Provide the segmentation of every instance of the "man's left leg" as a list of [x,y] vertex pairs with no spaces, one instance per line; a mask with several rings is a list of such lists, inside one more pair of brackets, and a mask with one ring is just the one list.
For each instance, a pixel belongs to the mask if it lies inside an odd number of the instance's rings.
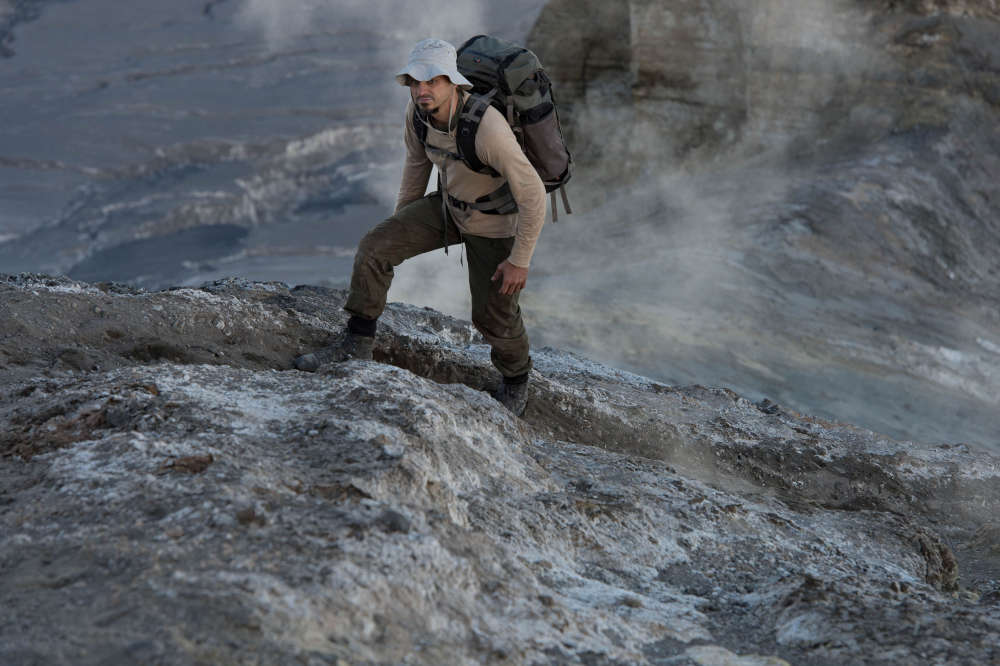
[[498,265],[508,257],[514,243],[514,238],[497,239],[466,235],[464,239],[469,263],[469,278],[472,301],[472,322],[491,346],[491,360],[503,377],[503,384],[495,396],[513,412],[519,416],[523,413],[527,397],[527,381],[532,366],[529,350],[529,341],[523,324],[519,302],[519,293],[507,295],[500,294],[501,280],[490,281]]

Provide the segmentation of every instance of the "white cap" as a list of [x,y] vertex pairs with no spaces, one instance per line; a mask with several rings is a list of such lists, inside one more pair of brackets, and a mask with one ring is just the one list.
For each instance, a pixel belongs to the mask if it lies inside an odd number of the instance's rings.
[[420,81],[431,81],[435,76],[446,75],[452,83],[467,90],[474,86],[458,71],[456,50],[453,45],[445,41],[437,39],[426,39],[417,43],[410,53],[407,66],[396,75],[397,82],[404,86],[408,85],[407,77]]

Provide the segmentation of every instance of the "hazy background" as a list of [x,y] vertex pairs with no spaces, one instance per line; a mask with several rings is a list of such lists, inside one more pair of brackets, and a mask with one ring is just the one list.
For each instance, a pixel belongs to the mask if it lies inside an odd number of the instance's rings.
[[0,238],[18,243],[0,247],[0,263],[6,271],[68,272],[83,279],[120,279],[151,287],[196,283],[222,275],[241,274],[260,279],[329,283],[343,280],[352,249],[365,228],[386,215],[398,186],[402,106],[407,94],[392,78],[416,38],[432,33],[456,39],[470,29],[523,38],[541,3],[509,3],[504,10],[468,3],[443,11],[444,3],[425,3],[416,15],[408,3],[203,1],[169,3],[91,1],[7,3],[5,12],[38,18],[6,31],[9,57],[1,62],[0,149]]
[[[953,12],[921,3],[804,0],[579,2],[441,3],[244,0],[157,2],[153,0],[0,1],[0,265],[1,272],[34,271],[158,288],[230,277],[345,287],[357,240],[392,210],[399,181],[406,91],[392,80],[413,42],[432,35],[457,43],[483,31],[532,44],[553,74],[577,169],[568,191],[578,212],[544,228],[522,303],[534,344],[564,347],[668,382],[725,385],[756,401],[766,396],[787,407],[876,429],[896,437],[1000,447],[1000,327],[996,306],[1000,139],[994,95],[1000,36],[988,3],[969,2]],[[460,252],[434,252],[400,266],[389,297],[468,317],[468,288]]]

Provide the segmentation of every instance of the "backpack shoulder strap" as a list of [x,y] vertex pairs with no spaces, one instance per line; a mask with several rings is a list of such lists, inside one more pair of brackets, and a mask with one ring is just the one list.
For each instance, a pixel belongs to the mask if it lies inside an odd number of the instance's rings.
[[419,114],[418,108],[414,104],[412,119],[412,124],[417,137],[421,143],[425,146],[427,145],[427,128]]
[[449,157],[461,160],[470,170],[495,176],[500,175],[497,171],[480,160],[476,152],[476,139],[480,123],[496,92],[495,88],[485,95],[471,94],[464,104],[458,123],[456,133],[457,155],[452,154],[430,146],[427,142],[427,126],[415,106],[413,112],[412,124],[418,139],[425,148],[444,154]]
[[495,169],[483,163],[479,158],[476,152],[476,137],[483,117],[490,105],[493,97],[496,93],[496,88],[484,95],[471,94],[466,101],[459,119],[456,137],[458,152],[462,160],[470,170],[480,173],[486,173],[492,175],[498,175]]

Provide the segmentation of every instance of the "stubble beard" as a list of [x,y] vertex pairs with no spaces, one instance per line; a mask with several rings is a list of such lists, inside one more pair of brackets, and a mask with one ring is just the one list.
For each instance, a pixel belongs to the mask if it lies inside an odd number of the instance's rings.
[[432,115],[436,113],[440,107],[440,105],[434,106],[434,100],[426,101],[419,101],[416,99],[412,100],[422,112],[426,115]]
[[432,118],[436,117],[439,112],[446,106],[450,106],[452,99],[452,95],[449,95],[447,99],[444,101],[435,105],[435,99],[423,102],[414,100],[415,104],[418,106],[425,116]]

